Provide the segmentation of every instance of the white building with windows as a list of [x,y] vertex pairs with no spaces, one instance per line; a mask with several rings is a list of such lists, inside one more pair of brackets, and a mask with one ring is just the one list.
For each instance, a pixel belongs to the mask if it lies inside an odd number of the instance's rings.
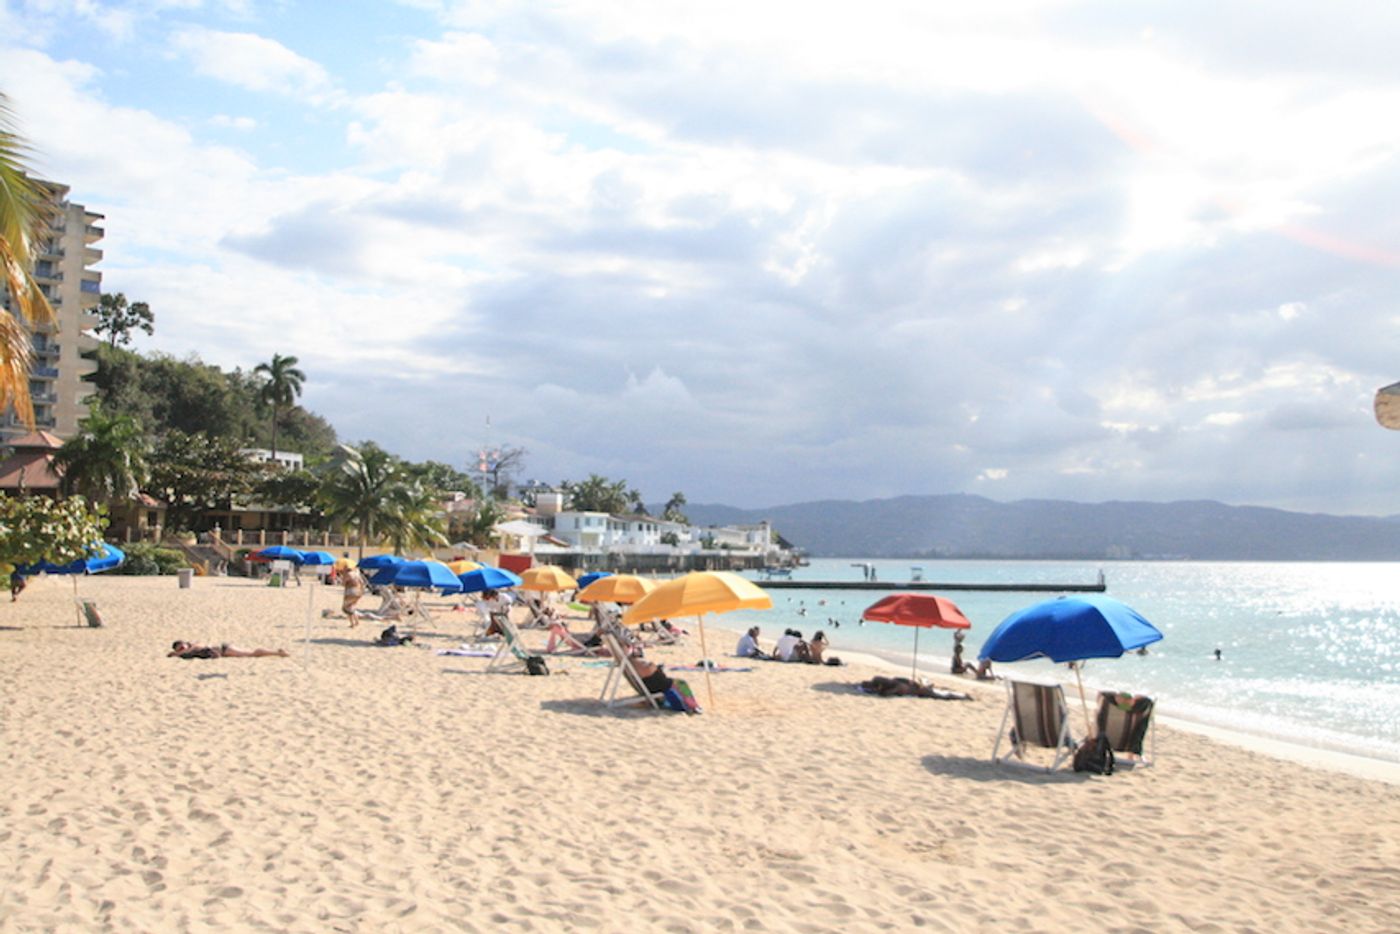
[[[103,237],[102,216],[68,200],[68,186],[39,180],[37,184],[47,197],[48,224],[43,236],[33,245],[33,277],[52,307],[56,321],[31,328],[30,338],[34,356],[28,380],[36,426],[66,440],[77,435],[80,422],[88,416],[87,398],[93,391],[86,378],[96,370],[96,362],[88,356],[99,344],[87,331],[98,323],[92,309],[101,302],[101,272],[91,268],[103,258],[103,252],[92,245]],[[29,433],[12,409],[0,412],[0,442]],[[10,308],[8,296],[0,285],[0,298]]]

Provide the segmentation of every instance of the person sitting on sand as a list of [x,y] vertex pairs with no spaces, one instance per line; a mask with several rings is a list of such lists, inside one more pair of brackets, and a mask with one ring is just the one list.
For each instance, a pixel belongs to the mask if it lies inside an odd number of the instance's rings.
[[204,646],[177,639],[172,645],[171,651],[167,653],[167,657],[178,657],[184,659],[206,659],[226,657],[287,657],[288,653],[283,649],[273,650],[259,648],[248,650],[225,644],[218,646]]
[[741,637],[736,647],[735,656],[743,658],[753,658],[763,660],[772,659],[770,655],[762,651],[758,644],[757,640],[760,633],[760,627],[754,625]]
[[829,642],[823,631],[817,631],[814,635],[812,640],[807,646],[807,656],[805,660],[812,664],[827,664],[823,654],[829,646]]
[[[11,598],[12,602],[16,602],[19,594],[24,590],[27,585],[27,578],[18,572],[11,572],[10,581]],[[1219,655],[1219,650],[1217,650],[1217,658]]]
[[793,661],[799,643],[805,644],[802,639],[801,633],[792,629],[787,629],[777,642],[773,654],[776,659],[783,662]]
[[876,676],[858,685],[859,689],[867,693],[883,696],[908,696],[947,700],[972,700],[971,696],[964,693],[940,689],[903,677]]
[[966,635],[965,631],[957,630],[953,634],[954,644],[950,673],[957,675],[974,674],[974,666],[965,663],[963,659],[964,646]]
[[390,647],[412,644],[414,638],[413,634],[401,635],[398,633],[396,624],[392,624],[382,631],[374,644],[379,646]]

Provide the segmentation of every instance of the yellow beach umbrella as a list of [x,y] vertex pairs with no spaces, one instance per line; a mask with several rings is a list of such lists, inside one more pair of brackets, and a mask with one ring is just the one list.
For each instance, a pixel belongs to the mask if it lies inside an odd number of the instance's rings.
[[456,575],[460,575],[481,568],[483,565],[477,562],[466,559],[461,559],[447,563],[448,568]]
[[521,589],[537,591],[561,591],[574,589],[578,587],[577,580],[556,566],[542,565],[527,569],[521,576],[522,580]]
[[[721,613],[744,609],[771,609],[772,602],[768,594],[752,582],[731,572],[694,572],[663,583],[624,612],[623,624],[634,625],[649,621],[694,615],[698,618],[704,659],[708,660],[703,616],[707,613]],[[709,665],[704,665],[708,700],[712,707],[714,702]]]
[[618,574],[597,579],[578,593],[577,600],[584,603],[607,602],[622,604],[634,604],[653,591],[658,585],[656,581],[629,574]]

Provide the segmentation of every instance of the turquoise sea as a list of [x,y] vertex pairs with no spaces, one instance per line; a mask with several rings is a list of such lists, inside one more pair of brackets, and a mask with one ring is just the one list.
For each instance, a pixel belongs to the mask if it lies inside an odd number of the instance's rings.
[[[1091,661],[1085,667],[1086,688],[1110,688],[1154,695],[1163,715],[1297,743],[1400,762],[1400,564],[1369,563],[920,561],[821,558],[793,572],[794,580],[862,580],[861,561],[873,564],[881,582],[908,581],[914,566],[922,566],[925,580],[948,582],[1093,582],[1102,569],[1109,595],[1135,607],[1165,635],[1146,655]],[[769,644],[789,626],[809,635],[825,629],[838,656],[843,647],[909,664],[914,642],[912,629],[877,623],[858,624],[862,611],[885,591],[773,590],[774,610],[751,614]],[[982,642],[1007,614],[1055,594],[962,592],[945,592],[973,623],[965,655],[974,659]],[[920,668],[931,673],[947,673],[953,643],[950,631],[920,631]],[[1039,661],[997,667],[998,673],[1070,680],[1066,667]]]

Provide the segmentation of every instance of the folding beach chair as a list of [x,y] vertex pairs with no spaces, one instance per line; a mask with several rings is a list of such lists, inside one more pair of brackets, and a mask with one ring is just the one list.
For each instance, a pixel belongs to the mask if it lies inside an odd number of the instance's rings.
[[525,648],[519,632],[506,614],[499,614],[495,618],[501,632],[502,642],[486,668],[487,672],[513,673],[526,670],[531,653]]
[[[1100,692],[1096,722],[1098,735],[1106,736],[1115,755],[1115,767],[1151,767],[1155,758],[1155,725],[1153,720],[1154,700],[1145,696],[1114,692]],[[1148,751],[1144,753],[1145,744]]]
[[550,637],[545,650],[545,654],[569,655],[585,656],[590,655],[605,655],[609,654],[603,646],[599,645],[590,646],[583,643],[559,620],[552,620],[548,626]]
[[[1047,685],[1007,680],[1008,703],[993,751],[993,762],[1004,762],[1013,757],[1017,760],[1014,764],[1040,767],[1024,761],[1025,746],[1034,746],[1054,750],[1056,755],[1045,771],[1053,771],[1073,756],[1076,747],[1070,732],[1068,712],[1062,687],[1058,685]],[[1006,755],[998,755],[1003,738],[1009,739],[1010,749]]]
[[[605,705],[611,707],[623,704],[648,703],[653,709],[662,710],[665,702],[664,692],[652,692],[647,688],[633,663],[633,659],[615,632],[610,630],[601,633],[602,642],[612,657],[612,663],[599,698]],[[625,680],[636,695],[617,696]]]
[[87,598],[82,598],[77,600],[81,622],[92,628],[103,628],[104,622],[95,601]]

